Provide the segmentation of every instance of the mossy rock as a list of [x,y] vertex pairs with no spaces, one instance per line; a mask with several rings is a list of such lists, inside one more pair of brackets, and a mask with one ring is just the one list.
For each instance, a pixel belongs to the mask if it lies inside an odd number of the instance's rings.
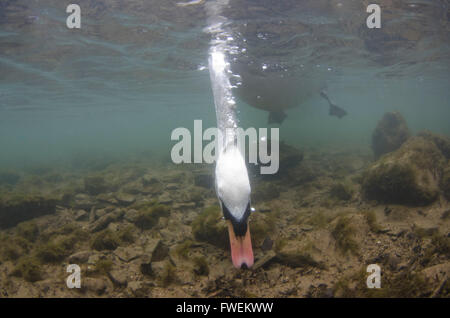
[[27,195],[16,194],[12,195],[2,195],[0,198],[0,229],[12,227],[21,222],[44,215],[55,213],[58,200],[54,198],[32,195]]
[[72,253],[74,249],[75,245],[77,241],[77,236],[67,236],[69,237],[60,236],[51,241],[41,245],[37,247],[36,255],[38,259],[45,263],[55,263],[59,262]]
[[347,201],[351,199],[353,195],[354,192],[351,186],[348,182],[336,182],[338,183],[334,183],[330,189],[329,193],[332,198],[343,201]]
[[409,130],[406,122],[402,115],[398,112],[386,112],[378,123],[372,135],[372,147],[375,157],[378,158],[382,155],[396,150],[407,140],[410,136]]
[[108,229],[107,229],[100,232],[96,235],[92,241],[91,246],[94,249],[99,251],[106,250],[115,250],[120,244],[120,240],[118,236],[110,230]]
[[21,237],[31,242],[35,241],[37,238],[39,234],[39,229],[36,223],[32,221],[29,221],[25,222],[19,223],[16,229],[16,233]]
[[151,229],[153,227],[157,224],[160,217],[169,215],[169,210],[166,206],[158,204],[150,203],[147,205],[138,207],[139,209],[139,213],[136,218],[135,222],[134,222],[137,227],[143,230]]
[[448,163],[447,166],[444,171],[441,180],[441,188],[443,192],[445,198],[450,201],[450,163]]
[[228,241],[227,227],[225,222],[222,221],[222,214],[218,206],[210,206],[200,213],[192,223],[192,231],[196,240],[207,242],[221,248],[227,248],[229,242]]
[[435,144],[422,137],[411,137],[401,148],[394,152],[385,155],[367,169],[363,177],[362,188],[364,194],[367,199],[387,203],[413,205],[417,206],[430,204],[438,198],[439,192],[439,176],[442,172],[443,166],[445,159]]
[[450,159],[450,137],[433,133],[429,131],[423,131],[418,134],[418,135],[428,140],[433,142],[436,146],[439,149],[446,159]]
[[15,267],[12,273],[13,276],[21,277],[27,281],[30,282],[34,282],[38,281],[42,279],[41,267],[39,263],[35,258],[29,257],[23,257]]
[[97,195],[108,191],[108,188],[104,178],[100,176],[89,176],[84,178],[84,188],[87,193],[91,195]]
[[193,270],[195,274],[202,276],[208,276],[209,274],[209,268],[207,260],[205,257],[195,257],[193,260],[194,265],[194,269]]

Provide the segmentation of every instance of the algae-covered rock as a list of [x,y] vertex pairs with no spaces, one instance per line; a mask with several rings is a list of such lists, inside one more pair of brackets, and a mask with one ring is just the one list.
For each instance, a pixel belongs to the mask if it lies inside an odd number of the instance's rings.
[[354,192],[351,186],[352,185],[347,182],[335,182],[330,189],[329,193],[331,197],[339,200],[346,201],[350,200],[352,197]]
[[48,214],[55,214],[57,201],[55,198],[49,198],[41,196],[31,195],[0,195],[0,228],[6,228],[11,227],[23,221],[29,220],[33,218]]
[[418,134],[418,135],[428,140],[433,142],[445,157],[446,159],[450,159],[450,137],[433,133],[429,131],[423,131]]
[[378,158],[382,155],[396,150],[408,139],[410,135],[408,127],[406,122],[402,115],[398,112],[386,112],[382,118],[379,122],[372,135],[372,148],[376,158]]
[[441,188],[446,199],[450,201],[450,162],[449,162],[443,173],[441,180]]
[[200,213],[197,217],[192,224],[192,231],[194,236],[197,240],[207,242],[219,247],[226,248],[228,245],[228,237],[226,225],[222,220],[222,214],[218,206],[210,206]]
[[42,276],[41,267],[35,258],[30,257],[26,257],[22,259],[21,259],[16,266],[13,271],[11,275],[21,277],[24,279],[29,282],[34,282],[38,281],[42,279]]
[[441,152],[434,143],[422,137],[412,137],[398,150],[384,156],[379,160],[370,166],[363,176],[362,188],[365,196],[369,199],[385,203],[391,203],[413,205],[425,205],[431,203],[436,200],[439,194],[439,177],[441,174],[445,160]]
[[99,176],[90,176],[84,178],[84,187],[86,192],[91,195],[97,195],[108,191],[108,188],[106,183],[103,177]]

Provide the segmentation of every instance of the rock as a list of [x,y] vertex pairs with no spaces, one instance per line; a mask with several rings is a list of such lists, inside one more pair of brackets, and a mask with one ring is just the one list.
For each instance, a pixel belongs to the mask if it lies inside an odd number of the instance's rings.
[[10,197],[6,196],[0,196],[0,228],[8,228],[16,225],[21,222],[47,214],[52,214],[56,212],[56,206],[58,201],[54,198],[48,198],[41,196],[26,195],[20,196],[18,195]]
[[261,246],[261,250],[264,251],[268,251],[272,249],[273,245],[273,241],[268,235],[264,240]]
[[125,220],[131,223],[135,223],[139,216],[139,212],[137,210],[133,209],[130,209],[126,211],[124,217]]
[[429,131],[422,131],[417,135],[423,137],[428,140],[432,141],[437,147],[439,149],[446,159],[450,159],[450,137],[445,136],[433,133]]
[[350,183],[344,182],[335,182],[331,187],[329,193],[331,197],[339,200],[346,201],[350,200],[352,198],[353,194],[353,190]]
[[116,210],[116,211],[104,215],[98,219],[93,223],[90,226],[90,231],[93,232],[97,232],[102,230],[106,228],[110,223],[120,219],[124,215],[124,211],[120,210]]
[[450,201],[450,162],[448,162],[446,168],[445,168],[442,176],[441,179],[440,185],[443,192],[444,197],[449,201]]
[[408,127],[406,122],[402,115],[398,112],[386,112],[383,116],[379,122],[372,135],[372,147],[375,157],[378,158],[382,155],[396,150],[408,139],[410,135]]
[[173,208],[174,209],[179,210],[194,209],[196,206],[197,205],[193,202],[186,202],[182,203],[177,203],[172,206]]
[[123,247],[119,247],[114,251],[114,255],[115,255],[121,260],[125,262],[129,262],[138,258],[141,257],[144,253],[143,249],[138,246],[130,245],[132,246]]
[[97,195],[101,193],[107,192],[108,188],[105,181],[103,177],[99,176],[90,176],[84,178],[84,186],[86,193],[90,194],[91,195]]
[[167,257],[169,252],[169,248],[159,239],[151,239],[146,242],[144,249],[144,253],[142,257],[141,266],[141,273],[148,275],[152,275],[153,272],[152,265],[155,262],[160,262]]
[[79,211],[75,212],[75,216],[74,217],[76,221],[83,221],[88,219],[89,215],[85,210],[77,210]]
[[115,197],[119,203],[126,206],[130,205],[136,201],[135,196],[128,193],[117,193],[116,192]]
[[163,192],[158,198],[158,202],[162,204],[169,204],[173,202],[172,198],[171,198],[169,193],[167,192]]
[[108,286],[104,279],[99,278],[95,278],[88,277],[81,279],[81,284],[82,288],[91,291],[95,292],[98,296],[104,294]]
[[82,264],[88,262],[89,258],[94,253],[90,251],[82,251],[78,252],[69,256],[68,258],[68,262],[70,263],[77,264]]
[[79,193],[75,195],[74,200],[74,207],[79,209],[90,210],[91,207],[95,205],[96,202],[90,196],[86,194]]
[[[434,291],[431,293],[431,297],[445,297],[449,295],[444,292],[445,287],[448,283],[450,272],[450,262],[446,262],[441,264],[440,264],[429,267],[423,270],[422,273],[428,284],[428,286]],[[447,292],[448,294],[448,289]]]
[[152,185],[160,182],[159,181],[156,177],[155,177],[151,175],[144,175],[142,178],[142,182],[143,186],[147,186]]
[[118,203],[118,202],[114,197],[112,193],[107,193],[109,194],[102,193],[104,194],[100,194],[96,197],[99,202],[108,203],[108,204],[117,205]]
[[122,287],[126,287],[128,282],[128,277],[127,272],[126,270],[122,271],[118,270],[113,270],[108,273],[108,276],[115,285]]
[[203,173],[199,174],[195,174],[194,177],[194,185],[199,187],[208,188],[208,189],[212,188],[214,184],[212,175]]
[[276,256],[276,254],[274,251],[270,250],[262,255],[254,264],[252,267],[253,270],[258,270],[256,269],[262,268],[268,265],[273,261]]
[[177,190],[179,187],[179,185],[175,183],[170,183],[166,185],[166,189],[169,190]]
[[370,166],[363,175],[362,188],[365,197],[370,200],[374,200],[385,203],[401,204],[421,206],[429,204],[436,200],[439,194],[439,176],[442,172],[443,165],[445,160],[442,154],[436,146],[431,142],[422,137],[412,137],[397,150],[397,151],[387,154]]
[[101,255],[97,253],[90,255],[88,259],[87,264],[91,265],[95,265],[101,258]]
[[148,298],[147,289],[148,288],[145,288],[142,282],[138,281],[133,281],[128,283],[128,287],[129,289],[135,297],[143,297],[147,296]]

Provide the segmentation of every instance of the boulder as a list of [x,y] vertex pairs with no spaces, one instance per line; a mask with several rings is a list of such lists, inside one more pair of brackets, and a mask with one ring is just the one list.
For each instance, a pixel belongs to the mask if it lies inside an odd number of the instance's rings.
[[372,147],[375,157],[375,158],[379,158],[381,155],[397,150],[410,136],[409,130],[406,122],[402,115],[398,112],[386,112],[383,116],[379,122],[372,135]]
[[441,152],[435,144],[423,137],[412,137],[397,150],[397,151],[387,154],[370,166],[364,174],[362,182],[362,189],[365,197],[370,200],[374,200],[385,203],[402,204],[419,206],[429,204],[436,200],[439,194],[439,179],[445,163],[445,159]]
[[448,200],[450,201],[450,162],[448,162],[446,167],[444,170],[441,180],[441,188],[443,192],[444,197]]
[[0,196],[0,229],[14,226],[21,222],[47,214],[52,214],[56,212],[56,205],[58,201],[52,198],[47,198],[42,196],[26,195],[13,195],[9,196],[5,195],[6,196]]

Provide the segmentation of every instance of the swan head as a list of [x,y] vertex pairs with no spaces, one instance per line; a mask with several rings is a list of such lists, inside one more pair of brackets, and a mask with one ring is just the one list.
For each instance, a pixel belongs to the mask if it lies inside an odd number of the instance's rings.
[[250,198],[251,189],[247,170],[243,156],[237,146],[233,145],[229,145],[224,151],[219,154],[216,164],[215,176],[216,184],[216,190],[223,214],[228,224],[229,233],[233,265],[239,269],[243,266],[250,267],[253,265],[253,255],[248,220],[251,211]]

